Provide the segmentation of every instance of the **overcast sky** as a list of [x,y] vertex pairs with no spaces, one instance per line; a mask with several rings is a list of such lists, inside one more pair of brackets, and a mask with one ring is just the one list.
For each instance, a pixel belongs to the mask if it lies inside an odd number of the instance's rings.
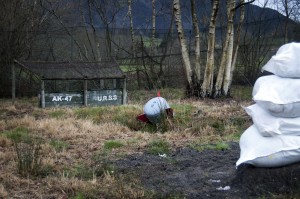
[[[270,7],[271,8],[276,9],[276,8],[273,3],[270,3],[274,1],[272,0],[254,0],[256,1],[251,4],[257,5],[261,7],[262,7],[266,4],[266,7]],[[267,4],[265,3],[267,2]]]

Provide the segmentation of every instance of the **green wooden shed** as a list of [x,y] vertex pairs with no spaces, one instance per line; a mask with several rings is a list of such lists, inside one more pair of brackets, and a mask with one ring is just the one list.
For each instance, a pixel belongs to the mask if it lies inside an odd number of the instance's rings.
[[72,106],[88,106],[117,105],[126,104],[127,99],[126,84],[126,77],[115,60],[111,59],[108,59],[97,62],[43,62],[21,61],[15,60],[15,64],[33,73],[40,78],[41,82],[40,101],[40,105],[42,108],[47,107]]

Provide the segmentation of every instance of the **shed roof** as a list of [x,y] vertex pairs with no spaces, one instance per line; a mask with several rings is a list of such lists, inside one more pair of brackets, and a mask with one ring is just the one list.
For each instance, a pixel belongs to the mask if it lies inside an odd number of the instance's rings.
[[41,62],[23,61],[19,61],[15,60],[15,62],[25,68],[39,76],[45,80],[65,80],[94,79],[117,78],[125,78],[125,74],[124,74],[115,60],[107,60],[99,62]]

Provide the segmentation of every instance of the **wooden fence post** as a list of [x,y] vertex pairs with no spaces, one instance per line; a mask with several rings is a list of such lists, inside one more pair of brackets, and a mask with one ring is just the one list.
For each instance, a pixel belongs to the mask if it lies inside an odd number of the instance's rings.
[[12,63],[12,69],[11,67],[12,71],[12,103],[15,104],[16,92],[16,84],[15,69],[15,65],[16,64]]
[[44,108],[45,108],[45,85],[44,80],[42,80],[41,85],[41,100],[40,98],[41,102],[41,107]]
[[88,105],[87,100],[87,80],[84,80],[84,106],[87,106]]
[[124,78],[123,91],[123,105],[126,105],[127,103],[127,97],[126,84],[126,78]]

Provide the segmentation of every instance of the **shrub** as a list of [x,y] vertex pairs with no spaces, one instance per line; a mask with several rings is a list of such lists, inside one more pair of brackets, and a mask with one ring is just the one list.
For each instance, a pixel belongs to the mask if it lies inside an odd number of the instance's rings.
[[42,145],[41,139],[35,136],[31,135],[28,129],[21,127],[19,127],[7,133],[7,136],[13,143],[16,155],[17,160],[17,164],[18,170],[21,175],[26,176],[30,174],[33,175],[37,175],[41,169],[41,143]]

